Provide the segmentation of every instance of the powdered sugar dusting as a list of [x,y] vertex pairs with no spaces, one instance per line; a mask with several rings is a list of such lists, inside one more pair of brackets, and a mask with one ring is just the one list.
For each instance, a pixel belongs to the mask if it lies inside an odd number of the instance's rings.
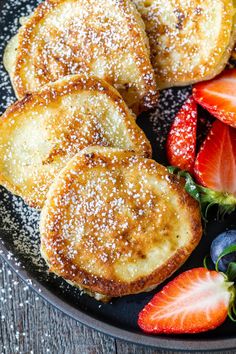
[[[54,279],[54,276],[48,275],[46,266],[40,254],[40,246],[38,225],[39,219],[39,213],[25,205],[21,199],[17,197],[13,197],[3,187],[0,190],[1,197],[0,208],[0,227],[9,231],[10,236],[9,241],[12,251],[7,255],[11,258],[16,258],[17,265],[21,268],[27,264],[45,279]],[[189,94],[189,89],[172,89],[161,92],[158,108],[149,114],[147,114],[140,120],[140,124],[144,129],[149,123],[151,134],[151,138],[153,147],[157,146],[163,152],[166,135],[170,124],[176,112]],[[3,5],[3,9],[1,15],[2,26],[0,40],[0,54],[2,59],[3,51],[9,39],[16,33],[19,26],[19,17],[30,14],[35,6],[37,2],[26,0],[14,0]],[[1,63],[0,65],[0,77],[1,105],[0,109],[1,113],[6,109],[9,104],[15,100],[9,78]],[[72,291],[72,287],[61,280],[60,287],[66,291],[69,289]],[[3,237],[7,246],[8,237]],[[159,154],[156,159],[161,162]],[[75,288],[73,291],[78,292]]]
[[[134,292],[145,291],[147,286],[144,280],[162,264],[168,261],[173,254],[181,247],[185,247],[192,235],[191,224],[183,218],[185,225],[183,230],[181,219],[185,204],[180,210],[173,201],[178,193],[176,185],[171,177],[164,168],[149,159],[144,159],[132,152],[102,147],[90,147],[74,157],[61,174],[52,187],[42,214],[41,227],[42,250],[45,258],[53,271],[72,282],[81,286],[86,286],[93,291],[98,291],[109,296],[119,296]],[[188,204],[192,214],[197,212],[197,207]],[[199,217],[199,228],[194,237],[201,235],[200,216]],[[173,272],[171,264],[165,272]],[[154,277],[152,285],[158,282],[158,277]],[[137,281],[134,291],[131,284]]]
[[12,36],[16,34],[18,29],[20,25],[19,20],[21,17],[29,15],[33,10],[35,6],[39,3],[39,1],[31,0],[11,0],[13,1],[6,2],[0,7],[1,15],[1,22],[0,45],[0,87],[1,95],[0,114],[2,114],[7,107],[16,100],[10,83],[9,77],[5,70],[3,66],[3,61],[2,61],[4,50],[8,42]]
[[176,89],[169,89],[162,91],[160,96],[158,105],[157,109],[149,114],[149,119],[151,123],[153,131],[155,134],[155,143],[158,144],[160,149],[165,150],[165,143],[166,139],[169,129],[170,125],[179,109],[189,96],[191,92],[191,88],[187,87],[188,88]]
[[32,263],[38,270],[45,270],[45,265],[40,255],[39,244],[39,228],[38,230],[39,213],[33,209],[27,207],[21,199],[17,197],[11,195],[5,190],[1,186],[0,217],[0,221],[1,229],[7,232],[4,238],[5,241],[13,244],[14,250],[18,255],[19,257],[22,256],[26,259],[28,258]]
[[221,69],[229,58],[233,47],[233,32],[235,31],[234,18],[234,10],[232,2],[227,2],[212,0],[186,0],[176,1],[154,0],[133,0],[143,17],[150,42],[152,58],[152,62],[156,73],[158,83],[160,87],[169,87],[201,80],[207,77],[216,75]]
[[134,5],[130,2],[122,2],[115,0],[92,0],[88,2],[83,0],[73,1],[69,0],[56,2],[46,1],[38,8],[30,20],[22,28],[19,41],[14,79],[15,86],[18,96],[22,97],[27,92],[32,91],[45,84],[70,74],[92,74],[104,79],[116,87],[130,107],[136,110],[144,110],[155,106],[157,99],[157,89],[153,69],[150,62],[148,49],[146,45],[147,39],[143,24]]

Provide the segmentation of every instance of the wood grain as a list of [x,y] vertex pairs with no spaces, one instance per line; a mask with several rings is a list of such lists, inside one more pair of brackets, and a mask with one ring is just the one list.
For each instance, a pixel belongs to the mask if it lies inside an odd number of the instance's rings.
[[1,344],[0,342],[1,353],[12,354],[21,353],[38,354],[51,353],[59,354],[63,353],[74,354],[87,354],[116,353],[115,340],[79,324],[75,321],[64,315],[59,311],[55,309],[40,298],[21,281],[9,268],[3,261],[0,261],[0,267],[1,271],[0,276],[0,305],[1,323],[0,332]]
[[[176,354],[180,352],[171,352],[153,349],[139,346],[119,340],[114,339],[82,325],[58,311],[42,299],[23,283],[0,257],[0,315],[1,319],[0,334],[0,353],[4,354],[107,354]],[[229,354],[236,351],[226,351],[218,354]]]

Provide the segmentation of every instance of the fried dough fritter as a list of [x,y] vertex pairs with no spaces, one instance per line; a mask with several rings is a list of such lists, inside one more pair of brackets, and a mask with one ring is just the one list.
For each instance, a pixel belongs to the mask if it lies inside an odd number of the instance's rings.
[[6,50],[4,62],[9,72],[17,96],[21,98],[27,93],[35,90],[39,87],[67,75],[90,73],[103,79],[112,85],[119,91],[130,108],[136,113],[154,107],[157,102],[158,95],[153,68],[150,62],[150,52],[144,24],[137,10],[130,0],[119,1],[115,0],[47,0],[36,9],[29,19],[25,21],[19,32],[18,37]]
[[231,54],[232,49],[236,39],[236,6],[233,0],[158,0],[133,0],[141,14],[146,26],[146,30],[150,41],[152,63],[155,70],[157,83],[159,88],[163,88],[188,85],[196,82],[211,79],[223,70]]
[[175,176],[169,174],[165,168],[152,160],[146,159],[131,152],[118,149],[102,147],[91,147],[85,149],[76,155],[61,172],[51,186],[41,216],[40,228],[41,234],[41,251],[51,271],[64,278],[70,283],[86,291],[97,299],[105,301],[112,297],[116,297],[148,291],[166,279],[183,264],[197,245],[202,235],[201,218],[198,203],[188,195],[184,188],[184,183]]
[[111,146],[133,150],[142,155],[151,157],[151,146],[142,130],[136,125],[134,116],[128,108],[119,93],[111,86],[102,80],[94,77],[76,76],[69,76],[43,87],[38,91],[27,96],[14,104],[5,112],[0,121],[0,183],[14,193],[22,197],[31,206],[42,208],[48,189],[55,176],[76,153],[85,147],[93,145]]

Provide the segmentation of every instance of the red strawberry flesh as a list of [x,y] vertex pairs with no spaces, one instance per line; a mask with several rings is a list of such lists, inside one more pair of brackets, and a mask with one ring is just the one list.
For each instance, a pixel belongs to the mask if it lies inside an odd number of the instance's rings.
[[196,159],[194,169],[195,177],[200,184],[216,191],[233,194],[236,195],[236,129],[233,128],[217,120],[213,124],[212,128],[208,135],[199,152]]
[[224,72],[212,80],[198,83],[199,84],[194,85],[193,92],[193,96],[195,100],[217,118],[223,122],[236,128],[236,69],[230,69],[224,71]]
[[194,163],[195,156],[196,142],[197,118],[197,105],[192,96],[184,103],[184,104],[178,113],[173,123],[168,136],[167,141],[167,155],[169,163],[173,166],[179,167],[180,169],[185,170],[192,172]]
[[230,288],[233,283],[227,283],[223,274],[215,271],[210,271],[204,268],[197,268],[184,272],[169,283],[158,293],[154,297],[139,314],[138,324],[145,332],[154,333],[164,333],[168,334],[175,333],[195,333],[207,331],[215,328],[224,322],[226,318],[231,299],[231,292]]

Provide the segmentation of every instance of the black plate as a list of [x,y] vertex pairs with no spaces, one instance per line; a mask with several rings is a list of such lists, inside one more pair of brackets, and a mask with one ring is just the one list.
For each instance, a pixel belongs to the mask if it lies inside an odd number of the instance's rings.
[[[0,253],[3,257],[31,287],[52,304],[75,319],[105,333],[130,341],[160,348],[180,350],[219,350],[236,348],[236,326],[228,320],[219,328],[208,333],[191,336],[155,336],[143,334],[137,326],[137,317],[139,312],[150,299],[156,291],[114,300],[111,304],[102,304],[83,294],[57,277],[47,273],[47,268],[40,255],[39,248],[39,234],[38,227],[39,213],[25,205],[21,199],[11,195],[4,188],[0,188]],[[174,115],[190,92],[190,88],[166,90],[161,94],[159,106],[157,110],[144,115],[138,119],[138,123],[146,133],[152,144],[155,158],[158,162],[166,163],[164,149],[166,133]],[[9,79],[2,65],[2,59],[3,49],[12,35],[16,33],[19,24],[17,19],[21,16],[29,14],[38,2],[33,0],[17,0],[5,1],[0,0],[0,81],[1,113],[14,99]],[[202,242],[179,272],[202,265],[204,256],[209,252],[209,246],[213,238],[219,233],[227,228],[236,228],[236,213],[219,223],[213,219],[208,225],[206,234],[203,238]]]

